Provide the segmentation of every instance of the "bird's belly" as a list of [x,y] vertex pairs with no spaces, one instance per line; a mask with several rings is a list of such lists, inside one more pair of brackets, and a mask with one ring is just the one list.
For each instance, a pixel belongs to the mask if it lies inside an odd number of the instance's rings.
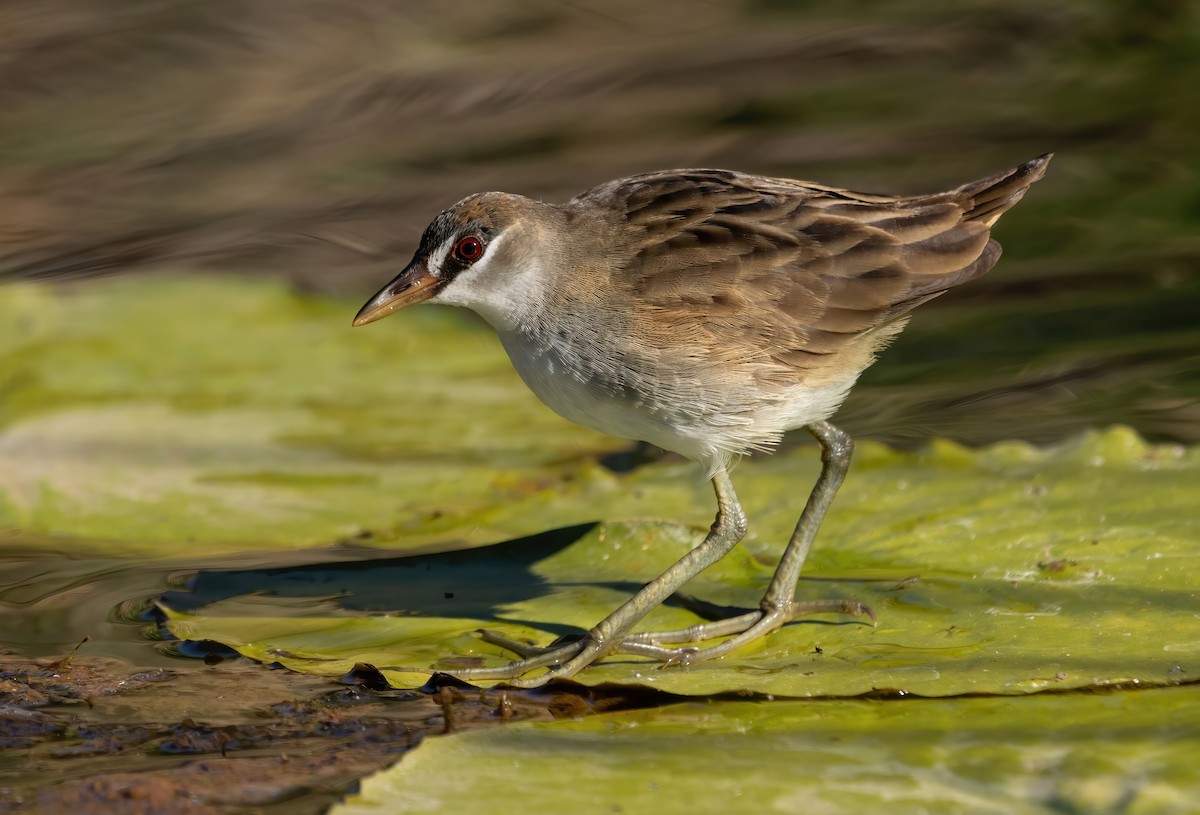
[[712,462],[755,449],[767,449],[777,443],[783,432],[832,415],[844,398],[854,379],[810,389],[798,383],[794,389],[766,394],[742,388],[729,388],[703,381],[702,377],[681,377],[677,370],[659,371],[657,375],[613,366],[610,357],[592,360],[550,344],[532,342],[525,335],[501,334],[501,339],[520,377],[539,399],[563,418],[609,435],[644,441],[699,461]]
[[589,428],[617,437],[647,441],[661,447],[694,457],[700,457],[671,404],[654,396],[648,387],[641,389],[622,383],[585,361],[552,347],[534,346],[523,338],[501,336],[515,368],[525,383],[541,401],[563,418]]

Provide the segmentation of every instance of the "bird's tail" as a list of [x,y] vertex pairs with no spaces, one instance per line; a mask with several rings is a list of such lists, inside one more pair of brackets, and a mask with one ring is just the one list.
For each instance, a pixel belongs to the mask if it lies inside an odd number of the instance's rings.
[[1000,216],[1020,200],[1031,185],[1043,177],[1053,154],[1048,153],[1012,169],[968,183],[945,194],[949,198],[959,203],[965,212],[963,220],[981,222],[990,228]]
[[990,227],[1010,208],[1019,201],[1031,185],[1043,177],[1052,154],[1047,154],[1009,170],[964,185],[944,193],[912,200],[922,209],[952,204],[962,215],[953,228],[907,246],[906,250],[913,256],[909,265],[914,270],[910,288],[886,314],[889,319],[902,314],[954,287],[983,275],[995,265],[1001,254],[1000,243],[989,238]]

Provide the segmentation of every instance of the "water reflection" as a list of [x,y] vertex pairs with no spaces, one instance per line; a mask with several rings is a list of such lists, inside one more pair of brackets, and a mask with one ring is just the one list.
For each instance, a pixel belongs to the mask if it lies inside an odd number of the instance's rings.
[[153,649],[145,616],[145,599],[160,593],[177,567],[141,564],[132,569],[127,559],[84,557],[72,552],[69,543],[19,536],[0,536],[0,653],[13,652],[31,657],[65,655],[85,637],[91,637],[86,652],[121,657],[143,666],[166,663]]

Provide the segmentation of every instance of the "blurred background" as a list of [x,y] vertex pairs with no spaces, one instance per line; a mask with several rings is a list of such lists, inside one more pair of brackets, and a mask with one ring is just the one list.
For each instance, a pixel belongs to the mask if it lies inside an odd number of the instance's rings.
[[346,298],[349,312],[403,266],[430,217],[468,193],[494,188],[559,201],[611,177],[673,166],[712,166],[808,179],[869,192],[936,192],[1054,150],[1051,172],[995,230],[1006,256],[991,275],[921,308],[906,334],[869,373],[841,414],[849,428],[902,446],[939,434],[977,445],[1006,437],[1051,442],[1083,427],[1124,422],[1155,440],[1200,441],[1200,15],[1187,0],[848,1],[540,0],[6,0],[0,17],[0,277],[16,279],[191,271],[285,276],[299,286]]

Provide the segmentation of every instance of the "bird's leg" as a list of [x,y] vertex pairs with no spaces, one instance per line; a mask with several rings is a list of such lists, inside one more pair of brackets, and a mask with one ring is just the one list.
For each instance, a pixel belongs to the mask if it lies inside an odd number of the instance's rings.
[[[800,573],[818,529],[847,472],[853,448],[851,437],[828,422],[819,421],[805,427],[821,444],[823,467],[758,610],[727,619],[667,632],[646,632],[626,636],[616,651],[655,657],[668,662],[688,664],[722,656],[743,645],[776,630],[795,617],[813,613],[836,612],[868,617],[874,622],[875,614],[864,604],[851,601],[795,601],[795,592]],[[711,648],[667,648],[662,646],[674,643],[696,643],[715,638],[732,637]]]
[[[471,668],[448,672],[464,679],[501,679],[516,687],[537,687],[554,678],[568,678],[599,659],[619,649],[628,630],[696,575],[722,558],[744,537],[747,527],[746,518],[734,491],[727,469],[723,466],[712,478],[718,505],[717,515],[705,539],[588,632],[580,640],[532,654],[529,648],[516,651],[532,655],[497,668]],[[549,672],[522,680],[524,674],[542,667],[553,668]]]

